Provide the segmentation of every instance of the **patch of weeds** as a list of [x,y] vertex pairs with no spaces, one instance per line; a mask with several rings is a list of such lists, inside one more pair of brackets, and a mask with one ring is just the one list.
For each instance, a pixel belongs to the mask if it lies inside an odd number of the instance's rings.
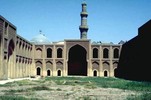
[[59,88],[55,89],[58,91],[62,91],[63,90]]
[[25,85],[23,86],[28,85],[32,85],[32,82],[31,81],[26,79],[26,80],[17,81],[13,82],[19,85],[20,86],[22,86]]
[[24,92],[26,93],[26,96],[32,96],[36,93],[33,91]]
[[0,95],[0,100],[41,100],[37,98],[27,98],[23,96],[15,95],[2,95],[1,97]]
[[42,85],[43,86],[37,86],[29,89],[33,90],[31,91],[43,90],[49,90],[51,89],[46,86]]
[[54,82],[58,85],[66,85],[66,82],[63,80],[55,80]]
[[84,88],[93,89],[97,88],[97,86],[93,84],[86,84],[84,87]]
[[22,96],[10,95],[2,95],[4,96],[0,96],[0,100],[26,100],[28,99]]
[[132,95],[128,97],[127,96],[127,100],[151,100],[151,93],[144,93],[140,95]]
[[69,99],[69,96],[75,94],[73,92],[70,92],[66,93],[64,97],[65,99]]
[[[11,90],[4,90],[1,92],[5,92],[5,95],[13,95],[17,93],[19,93],[19,94],[24,92],[28,94],[31,93],[31,90],[29,89],[15,89],[17,90],[13,89],[9,89]],[[32,94],[33,94],[34,93],[32,93]]]
[[75,100],[96,100],[98,99],[92,96],[82,96],[84,97],[80,97],[77,99]]
[[22,96],[12,95],[2,95],[4,96],[0,96],[0,100],[40,100],[37,98],[26,98]]

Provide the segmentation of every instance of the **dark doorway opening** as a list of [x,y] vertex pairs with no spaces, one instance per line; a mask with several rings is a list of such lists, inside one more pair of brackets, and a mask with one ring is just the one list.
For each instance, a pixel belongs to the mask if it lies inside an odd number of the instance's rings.
[[47,76],[50,76],[50,70],[47,70]]
[[37,75],[40,75],[41,73],[40,74],[41,70],[38,66],[37,71]]
[[108,75],[107,71],[104,71],[104,76],[107,77]]
[[[11,55],[12,55],[15,48],[14,41],[11,39],[8,46],[8,59],[9,59]],[[6,45],[5,43],[4,45]]]
[[61,76],[61,70],[58,70],[58,76]]
[[97,71],[95,70],[93,74],[93,76],[97,76]]
[[79,45],[76,45],[72,47],[69,51],[69,55],[68,68],[68,75],[76,75],[83,76],[87,76],[87,65],[86,56],[87,52],[86,51],[83,47]]

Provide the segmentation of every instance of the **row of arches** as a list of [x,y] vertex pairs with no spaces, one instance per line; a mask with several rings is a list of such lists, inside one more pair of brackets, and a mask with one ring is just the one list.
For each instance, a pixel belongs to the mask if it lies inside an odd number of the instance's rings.
[[[42,53],[42,49],[41,48],[37,48],[35,54],[36,54],[36,58],[42,58],[43,57]],[[63,49],[62,48],[58,48],[56,54],[57,59],[58,58],[62,58],[63,56]],[[46,58],[52,58],[53,56],[52,49],[50,48],[49,47],[46,51]]]
[[[103,70],[107,69],[110,70],[110,63],[106,61],[105,60],[102,64],[102,66]],[[92,62],[92,69],[97,69],[98,71],[100,67],[100,63],[96,62],[98,61],[93,61],[95,62]],[[113,69],[116,68],[117,68],[118,62],[116,61],[114,62],[113,63]]]
[[[51,61],[47,61],[46,64],[46,68],[48,69],[52,69],[53,67],[53,63]],[[57,61],[56,63],[56,67],[59,68],[61,68],[62,70],[63,66],[63,62],[61,61]],[[42,64],[42,61],[36,61],[36,66],[42,66],[43,62]]]
[[[63,56],[63,49],[62,48],[58,48],[56,53],[56,57],[58,58],[62,58]],[[47,48],[46,53],[46,58],[52,58],[53,56],[52,49],[51,48]],[[109,55],[109,49],[108,48],[104,48],[103,51],[103,56],[102,54],[103,58],[109,58],[110,53]],[[97,48],[93,48],[93,58],[99,58],[99,49]],[[119,48],[115,48],[114,50],[113,48],[113,58],[119,58]],[[37,57],[37,58],[41,58],[42,56],[42,49],[41,48],[37,48],[36,50],[36,54],[38,54]]]
[[[93,58],[99,58],[99,49],[97,48],[93,48]],[[102,54],[103,58],[109,58],[110,53],[109,55],[109,49],[105,48],[103,50],[103,56]],[[119,50],[120,49],[117,48],[113,49],[113,58],[119,58]]]
[[[104,77],[108,77],[108,73],[110,73],[106,70],[103,72],[104,76]],[[93,76],[98,76],[98,71],[96,70],[93,71]]]
[[[42,68],[38,67],[36,69],[36,75],[41,76],[41,69]],[[104,70],[103,73],[103,74],[104,77],[108,77],[109,75],[109,71],[108,70]],[[99,76],[98,73],[99,73],[98,70],[93,70],[93,76],[96,76],[94,77]],[[57,71],[57,76],[62,76],[62,71],[63,70],[59,69]],[[47,69],[47,76],[52,76],[52,71],[49,69]],[[114,74],[116,70],[117,69],[114,69]]]
[[[41,76],[42,74],[41,67],[37,67],[36,70],[36,75]],[[62,76],[62,71],[63,70],[59,69],[57,71],[57,76]],[[49,69],[47,69],[47,76],[52,76],[52,71]]]
[[16,39],[17,37],[16,44],[16,54],[22,56],[26,57],[30,57],[31,59],[32,48],[32,44],[28,42],[21,38],[22,37],[17,36]]
[[[75,75],[86,76],[90,73],[86,73],[88,72],[88,65],[87,56],[87,52],[85,48],[79,45],[76,45],[74,46],[69,49],[68,59],[69,58],[67,63],[68,69],[67,71],[68,75]],[[89,66],[92,66],[92,70],[96,69],[96,70],[100,71],[101,70],[109,70],[114,69],[110,67],[112,67],[112,65],[110,61],[103,61],[103,62],[99,60],[100,61],[95,61],[91,63],[93,64]],[[56,62],[55,65],[53,65],[54,63],[52,63],[48,61],[46,63],[46,69],[51,68],[49,69],[53,70],[53,67],[54,66],[54,68],[57,69],[58,69],[58,68],[63,70],[64,64],[62,62],[58,61]],[[41,66],[43,65],[42,62],[38,61],[37,63],[36,61],[36,66]],[[114,68],[117,67],[117,62],[114,62],[113,65]],[[48,67],[49,66],[51,67]]]
[[[104,70],[103,73],[104,78],[105,77],[109,77],[110,75],[109,76],[110,72],[108,70]],[[99,76],[99,71],[95,69],[94,71],[93,69],[93,76]],[[115,67],[114,72],[114,77],[116,73],[116,71],[117,67],[116,69]]]

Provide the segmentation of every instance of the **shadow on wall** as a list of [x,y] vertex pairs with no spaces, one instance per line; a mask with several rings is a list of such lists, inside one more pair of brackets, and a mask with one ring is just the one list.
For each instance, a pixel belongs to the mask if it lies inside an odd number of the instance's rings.
[[151,81],[151,37],[150,39],[151,31],[151,20],[150,20],[147,22],[138,29],[138,35],[130,40],[124,44],[123,44],[119,60],[119,62],[115,75],[115,77],[122,78],[130,80],[141,81]]

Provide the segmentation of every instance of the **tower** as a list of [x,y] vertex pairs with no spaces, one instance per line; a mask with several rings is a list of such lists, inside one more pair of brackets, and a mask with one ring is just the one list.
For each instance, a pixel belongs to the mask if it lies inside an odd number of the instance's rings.
[[79,26],[80,34],[80,39],[87,39],[87,33],[88,29],[87,20],[88,13],[87,12],[87,8],[86,10],[87,5],[86,2],[83,2],[82,5],[82,12],[80,13],[81,19],[81,25]]

